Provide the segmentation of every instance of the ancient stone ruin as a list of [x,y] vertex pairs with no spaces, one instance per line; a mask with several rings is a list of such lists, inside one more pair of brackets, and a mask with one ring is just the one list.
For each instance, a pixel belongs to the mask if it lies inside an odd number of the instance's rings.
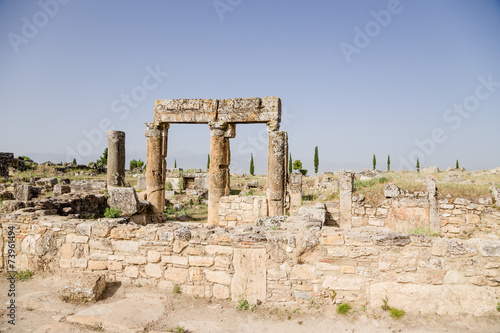
[[236,136],[236,124],[255,123],[266,123],[269,135],[267,186],[267,215],[272,216],[284,215],[285,208],[287,180],[288,146],[287,133],[278,131],[281,119],[281,100],[276,97],[266,97],[264,98],[246,98],[219,100],[213,99],[197,99],[157,100],[154,112],[154,123],[146,123],[147,151],[147,160],[146,181],[147,199],[150,203],[151,211],[158,214],[163,212],[165,204],[165,189],[168,131],[170,124],[180,123],[201,124],[208,124],[211,131],[208,206],[208,224],[218,224],[219,216],[219,204],[222,197],[230,195],[230,146],[229,139]]
[[[81,302],[98,301],[107,280],[171,290],[176,288],[186,295],[231,300],[245,299],[252,304],[285,302],[304,303],[327,300],[333,303],[350,302],[360,307],[380,308],[387,297],[392,306],[420,314],[489,315],[495,313],[500,297],[500,177],[500,168],[488,171],[487,176],[495,180],[481,195],[467,198],[451,193],[444,196],[440,185],[456,181],[467,172],[458,170],[435,176],[417,174],[419,190],[410,190],[384,179],[384,173],[376,171],[353,172],[344,170],[307,177],[298,172],[288,174],[288,140],[286,132],[279,131],[281,104],[279,97],[219,100],[157,100],[153,123],[146,123],[147,159],[146,175],[138,174],[135,189],[125,181],[125,132],[114,131],[108,132],[108,153],[107,176],[91,180],[66,178],[63,173],[73,169],[62,164],[57,177],[33,177],[0,184],[1,214],[0,244],[3,269],[7,264],[8,227],[15,229],[16,264],[18,270],[27,269],[55,273],[91,274],[64,288],[61,298]],[[264,195],[230,195],[230,163],[230,139],[236,136],[236,124],[265,123],[269,134],[266,187],[254,179],[239,187],[263,190]],[[168,126],[175,123],[207,124],[211,131],[209,174],[196,170],[166,169]],[[166,201],[181,193],[204,201],[208,207],[208,223],[170,221],[165,211]],[[365,197],[355,185],[363,179],[378,184],[377,200]],[[14,155],[0,154],[0,175],[7,176]],[[122,216],[102,218],[108,208],[119,208]],[[317,192],[318,196],[314,201],[304,196],[305,190]],[[76,173],[97,171],[91,168]]]
[[110,131],[107,133],[108,143],[107,172],[107,184],[108,188],[113,187],[121,187],[125,185],[125,133],[121,131]]

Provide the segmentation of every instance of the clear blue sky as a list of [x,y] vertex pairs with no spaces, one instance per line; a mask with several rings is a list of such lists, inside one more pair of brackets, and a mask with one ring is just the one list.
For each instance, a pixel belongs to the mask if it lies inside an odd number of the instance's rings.
[[[387,154],[391,155],[393,169],[411,167],[418,156],[422,166],[453,167],[456,159],[469,170],[500,167],[500,1],[431,0],[413,1],[298,1],[222,0],[212,1],[44,0],[38,1],[0,0],[0,150],[31,156],[36,160],[71,161],[76,152],[79,164],[95,160],[107,145],[99,123],[126,132],[127,160],[145,157],[144,123],[152,121],[154,100],[173,98],[224,98],[278,96],[282,99],[284,118],[282,129],[289,132],[290,153],[312,172],[314,147],[319,146],[321,171],[371,168],[372,155],[376,153],[379,169],[386,169]],[[207,125],[172,125],[169,133],[168,164],[186,168],[205,168],[210,136]],[[231,140],[233,172],[248,172],[250,153],[254,154],[257,173],[266,173],[267,135],[264,125],[237,125],[237,137]]]

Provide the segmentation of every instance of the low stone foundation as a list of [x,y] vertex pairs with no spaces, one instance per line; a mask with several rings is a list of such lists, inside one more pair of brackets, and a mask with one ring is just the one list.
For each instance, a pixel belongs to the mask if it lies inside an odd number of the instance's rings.
[[[285,223],[276,230],[264,227],[242,226],[233,228],[221,227],[205,227],[193,224],[171,223],[142,226],[123,223],[124,219],[78,220],[54,216],[38,216],[27,213],[17,216],[6,215],[1,219],[3,240],[1,246],[6,249],[7,227],[14,226],[16,235],[16,269],[79,272],[100,272],[107,275],[107,280],[146,285],[153,285],[171,291],[176,283],[184,294],[238,300],[241,296],[251,302],[308,302],[312,299],[324,298],[329,299],[334,290],[337,294],[335,302],[346,301],[377,308],[386,296],[391,306],[424,314],[466,314],[483,315],[495,313],[500,296],[500,240],[486,239],[461,240],[397,233],[381,228],[356,228],[349,230],[331,227],[305,229],[300,223]],[[2,262],[6,265],[5,253]]]
[[267,197],[259,196],[234,196],[221,197],[219,208],[219,225],[224,226],[229,226],[233,227],[238,225],[247,224],[253,224],[258,217],[267,217],[268,215]]

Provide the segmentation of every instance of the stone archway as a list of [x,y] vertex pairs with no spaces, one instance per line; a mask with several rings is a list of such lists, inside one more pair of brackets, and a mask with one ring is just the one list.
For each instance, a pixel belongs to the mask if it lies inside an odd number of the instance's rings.
[[255,123],[266,123],[269,136],[268,148],[267,181],[268,212],[270,216],[284,215],[287,178],[288,150],[288,140],[287,133],[279,131],[281,116],[281,100],[276,97],[265,97],[263,98],[243,98],[219,100],[215,99],[177,99],[157,100],[154,112],[154,123],[146,123],[147,151],[146,182],[147,199],[150,203],[152,213],[163,213],[165,201],[165,183],[168,130],[171,123],[208,124],[211,131],[209,185],[208,224],[218,224],[219,198],[229,195],[230,187],[230,146],[229,139],[236,136],[236,124]]

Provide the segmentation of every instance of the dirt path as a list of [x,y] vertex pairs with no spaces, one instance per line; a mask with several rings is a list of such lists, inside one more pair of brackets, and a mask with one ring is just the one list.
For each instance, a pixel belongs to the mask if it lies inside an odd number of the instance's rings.
[[273,305],[262,304],[252,310],[240,311],[236,309],[237,302],[211,300],[176,294],[171,291],[116,283],[109,285],[103,298],[98,303],[78,305],[64,303],[57,296],[58,292],[68,280],[57,276],[44,276],[38,275],[28,281],[16,283],[17,295],[16,326],[9,325],[6,308],[10,298],[7,295],[8,285],[5,274],[1,274],[0,301],[4,305],[0,311],[0,332],[72,333],[89,332],[188,332],[196,333],[235,332],[241,333],[250,332],[347,332],[352,333],[375,332],[413,332],[417,333],[430,332],[500,332],[500,314],[492,317],[481,317],[421,316],[417,314],[406,314],[403,318],[396,320],[380,309],[355,309],[348,315],[337,314],[335,305],[327,304],[307,303],[302,304],[292,303]]

